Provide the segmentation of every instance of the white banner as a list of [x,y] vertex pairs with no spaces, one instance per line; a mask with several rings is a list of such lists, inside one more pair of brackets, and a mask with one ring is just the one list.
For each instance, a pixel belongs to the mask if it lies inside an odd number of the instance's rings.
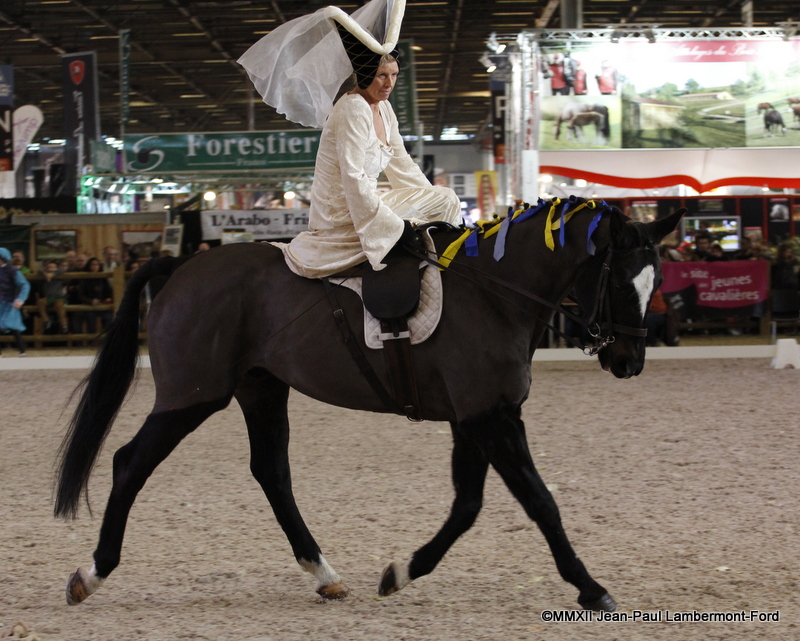
[[43,116],[42,112],[38,107],[31,105],[25,105],[16,109],[13,114],[14,136],[14,171],[18,168],[21,161],[28,147],[43,122]]
[[203,239],[204,241],[221,239],[223,231],[244,231],[252,233],[255,240],[269,240],[294,237],[299,233],[308,229],[308,209],[278,209],[276,210],[209,210],[201,212]]

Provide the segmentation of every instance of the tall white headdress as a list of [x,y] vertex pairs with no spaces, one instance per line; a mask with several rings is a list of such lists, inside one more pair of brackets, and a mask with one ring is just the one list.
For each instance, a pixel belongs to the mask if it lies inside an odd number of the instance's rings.
[[294,19],[276,28],[252,46],[239,59],[264,101],[292,121],[305,126],[321,128],[330,113],[336,95],[343,82],[353,73],[353,67],[337,30],[337,22],[371,51],[381,55],[391,53],[396,46],[405,9],[405,0],[372,0],[349,15],[336,6],[325,7],[312,14]]

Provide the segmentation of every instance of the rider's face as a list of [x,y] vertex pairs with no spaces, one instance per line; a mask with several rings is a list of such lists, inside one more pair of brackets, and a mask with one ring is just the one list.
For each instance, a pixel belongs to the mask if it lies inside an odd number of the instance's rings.
[[380,65],[372,82],[368,87],[360,92],[370,104],[376,104],[381,101],[387,100],[395,85],[399,71],[399,66],[396,62],[385,63]]

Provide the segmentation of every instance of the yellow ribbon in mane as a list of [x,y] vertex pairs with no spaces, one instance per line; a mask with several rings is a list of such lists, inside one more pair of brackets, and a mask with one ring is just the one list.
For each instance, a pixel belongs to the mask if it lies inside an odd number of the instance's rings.
[[[500,230],[502,218],[489,221],[478,221],[475,228],[467,229],[461,236],[448,246],[439,259],[440,271],[448,267],[468,238],[474,233],[483,234],[483,238],[489,238]],[[562,203],[561,198],[554,198],[547,216],[545,227],[545,244],[551,250],[555,250],[555,242],[552,232],[561,228],[561,218],[554,219],[556,211],[556,207]],[[585,207],[592,209],[596,208],[596,201],[590,200],[579,205],[567,213],[564,217],[564,225],[576,213]],[[527,209],[519,209],[514,212],[511,218],[513,220],[524,213]]]

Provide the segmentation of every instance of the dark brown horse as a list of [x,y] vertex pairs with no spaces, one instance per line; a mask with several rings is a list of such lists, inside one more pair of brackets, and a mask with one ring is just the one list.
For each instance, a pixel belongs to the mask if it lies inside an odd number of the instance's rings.
[[[343,598],[349,591],[322,554],[295,505],[289,473],[287,400],[290,387],[328,404],[377,412],[391,412],[362,376],[341,336],[321,282],[297,277],[286,267],[280,250],[269,244],[235,244],[201,253],[184,262],[167,257],[150,262],[135,272],[99,354],[62,445],[55,509],[56,516],[74,517],[100,450],[137,369],[139,295],[150,278],[169,277],[151,307],[149,323],[149,350],[156,387],[155,405],[137,435],[113,455],[113,484],[92,566],[75,571],[67,585],[67,603],[77,604],[94,592],[119,563],[127,517],[136,497],[153,471],[189,433],[236,398],[243,412],[251,444],[250,470],[263,488],[301,566],[315,576],[317,592],[327,598]],[[453,440],[452,472],[456,498],[443,528],[406,562],[389,564],[381,578],[379,593],[387,596],[433,570],[453,543],[472,526],[481,508],[487,468],[492,465],[546,537],[561,576],[579,590],[578,602],[586,609],[613,610],[616,605],[604,587],[592,579],[566,538],[555,502],[534,467],[519,413],[531,389],[531,359],[556,305],[571,290],[584,310],[605,309],[594,331],[603,336],[600,365],[622,379],[640,374],[645,358],[644,318],[651,296],[662,280],[656,244],[676,227],[683,210],[651,224],[631,223],[616,209],[581,209],[553,235],[554,221],[544,208],[507,224],[506,232],[479,241],[477,257],[459,254],[443,275],[444,309],[439,327],[428,340],[412,348],[424,419],[450,422]],[[354,293],[341,289],[336,295],[351,323],[362,317],[361,302]],[[355,332],[370,364],[387,386],[387,372],[381,352],[366,349],[360,332]],[[437,232],[438,252],[461,234],[460,230]],[[477,350],[464,348],[464,336],[493,336]],[[497,242],[504,242],[505,254],[498,261],[493,255]],[[555,222],[565,210],[559,205]]]
[[557,141],[560,136],[561,127],[562,123],[570,123],[574,117],[581,113],[592,112],[600,115],[600,121],[598,131],[603,139],[602,145],[606,143],[610,136],[610,127],[608,107],[605,104],[593,103],[572,102],[565,105],[558,117],[554,126],[554,136]]

